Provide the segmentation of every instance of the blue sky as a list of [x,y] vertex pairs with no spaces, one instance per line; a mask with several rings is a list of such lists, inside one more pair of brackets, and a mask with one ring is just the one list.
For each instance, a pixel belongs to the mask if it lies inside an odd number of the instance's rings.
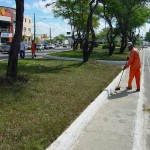
[[[53,2],[56,0],[46,0],[46,2],[44,2],[41,0],[24,0],[25,5],[24,15],[27,16],[31,16],[32,18],[32,23],[33,21],[33,17],[35,12],[36,20],[36,34],[48,34],[49,36],[49,31],[51,27],[51,33],[52,37],[56,36],[60,34],[67,34],[65,33],[70,31],[70,27],[67,23],[67,21],[62,19],[63,18],[54,18],[51,7],[46,8],[45,5],[48,2]],[[5,6],[15,8],[15,0],[0,0],[0,6]],[[47,19],[44,19],[45,18]],[[33,30],[32,31],[33,33]]]

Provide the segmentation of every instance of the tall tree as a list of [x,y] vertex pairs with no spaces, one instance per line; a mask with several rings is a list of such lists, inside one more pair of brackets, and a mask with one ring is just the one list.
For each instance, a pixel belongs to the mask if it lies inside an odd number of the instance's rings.
[[[108,43],[109,41],[110,52],[113,52],[114,46],[114,38],[116,37],[116,33],[121,35],[120,36],[121,40],[121,44],[120,53],[123,53],[127,45],[127,43],[128,37],[133,38],[134,36],[134,40],[136,40],[136,36],[134,32],[137,27],[139,27],[139,23],[141,24],[143,23],[140,18],[138,24],[135,22],[138,13],[140,13],[143,18],[145,14],[145,10],[143,14],[140,12],[142,11],[138,8],[142,8],[144,10],[146,0],[113,0],[115,1],[109,0],[98,0],[102,5],[104,8],[102,15],[103,13],[103,18],[106,20],[108,24],[110,29],[107,35]],[[112,21],[115,20],[115,22]],[[110,49],[111,47],[112,49],[112,50]]]
[[[84,42],[83,55],[83,62],[87,62],[89,59],[91,52],[92,54],[93,49],[95,46],[95,42],[96,38],[93,25],[93,17],[96,9],[98,5],[98,1],[96,0],[91,0],[90,4],[89,2],[89,7],[90,9],[89,10],[87,22],[85,36]],[[91,34],[91,41],[90,38],[90,32]]]
[[[117,7],[114,7],[114,14],[117,20],[117,26],[120,28],[118,28],[120,31],[121,40],[121,44],[120,53],[124,53],[126,46],[127,46],[128,32],[132,31],[132,29],[136,29],[130,24],[136,24],[136,23],[131,21],[133,16],[134,16],[134,11],[140,7],[146,6],[145,5],[146,0],[129,0],[131,1],[123,0],[118,0],[117,5],[118,3]],[[136,18],[136,15],[135,16]]]
[[66,36],[63,34],[61,34],[59,35],[55,37],[54,36],[54,41],[62,43],[66,40]]
[[113,13],[112,14],[114,5],[111,4],[113,3],[109,0],[97,0],[103,5],[100,5],[98,10],[99,14],[101,17],[102,18],[106,21],[109,26],[108,31],[106,36],[107,38],[108,47],[109,51],[109,53],[110,57],[113,53],[115,49],[115,39],[118,33],[116,29],[116,27],[114,27],[114,24],[116,20],[115,21],[115,17]]
[[15,79],[17,76],[18,59],[18,53],[20,46],[20,44],[22,36],[23,21],[24,7],[24,0],[15,0],[16,2],[16,24],[15,35],[14,35],[10,49],[8,64],[7,69],[7,77],[13,79]]
[[[82,44],[83,40],[83,39],[85,36],[86,29],[86,25],[88,17],[89,7],[90,0],[57,0],[53,8],[54,8],[53,10],[55,17],[61,17],[70,21],[68,22],[71,26],[72,39],[74,40],[73,48],[76,49],[77,49],[78,45],[78,43]],[[98,18],[95,16],[93,16],[93,25],[94,27],[98,27]]]
[[54,12],[55,17],[61,17],[65,19],[67,19],[69,20],[68,24],[69,23],[71,27],[71,32],[73,41],[74,41],[73,45],[73,49],[75,50],[77,49],[79,40],[82,35],[83,34],[84,34],[86,23],[88,10],[88,6],[89,0],[81,0],[83,1],[75,0],[57,0],[54,6],[53,12]]
[[[140,28],[143,24],[147,22],[150,16],[150,9],[146,6],[141,6],[143,5],[136,7],[134,7],[132,15],[130,19],[129,29],[128,34],[128,40],[132,42],[134,46],[136,43],[136,42],[140,35],[139,33],[140,33]],[[137,32],[137,28],[138,30],[139,32]]]

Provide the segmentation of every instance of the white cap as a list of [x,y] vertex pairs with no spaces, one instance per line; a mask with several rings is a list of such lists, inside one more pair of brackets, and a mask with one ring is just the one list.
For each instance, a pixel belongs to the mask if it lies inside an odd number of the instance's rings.
[[130,46],[134,44],[132,42],[128,42],[127,45]]

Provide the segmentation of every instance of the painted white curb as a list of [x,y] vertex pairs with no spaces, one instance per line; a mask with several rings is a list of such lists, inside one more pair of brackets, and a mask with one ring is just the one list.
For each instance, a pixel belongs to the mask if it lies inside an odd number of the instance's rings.
[[143,138],[144,126],[144,116],[143,112],[144,96],[144,73],[145,57],[145,52],[144,50],[143,59],[142,69],[141,73],[142,71],[141,75],[142,73],[141,80],[141,87],[140,89],[138,101],[136,113],[136,120],[135,125],[134,136],[132,150],[143,150],[144,148],[144,144],[142,138]]
[[108,96],[112,93],[110,92],[114,91],[120,80],[122,74],[122,70],[119,75],[115,78],[101,94],[90,104],[76,120],[60,135],[46,150],[70,150],[72,146],[75,142],[82,132],[83,130],[91,120],[99,109],[108,101]]

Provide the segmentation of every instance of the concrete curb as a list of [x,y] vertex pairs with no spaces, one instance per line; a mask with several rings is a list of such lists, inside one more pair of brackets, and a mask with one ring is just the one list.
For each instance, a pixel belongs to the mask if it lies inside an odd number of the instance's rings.
[[106,103],[108,102],[108,97],[115,89],[115,88],[119,82],[120,79],[122,74],[122,70],[117,77],[109,84],[107,88],[105,88],[101,94],[90,104],[76,120],[60,135],[46,150],[70,150],[72,146],[75,142],[82,132],[83,130],[91,120],[99,109]]
[[142,74],[141,79],[141,89],[139,95],[137,107],[136,114],[136,120],[135,125],[134,136],[132,150],[141,150],[145,149],[145,145],[143,139],[142,141],[144,134],[144,119],[143,106],[145,98],[144,97],[144,67],[145,63],[144,65],[145,60],[144,62],[145,57],[145,53],[144,52],[143,58],[143,62],[141,74]]

